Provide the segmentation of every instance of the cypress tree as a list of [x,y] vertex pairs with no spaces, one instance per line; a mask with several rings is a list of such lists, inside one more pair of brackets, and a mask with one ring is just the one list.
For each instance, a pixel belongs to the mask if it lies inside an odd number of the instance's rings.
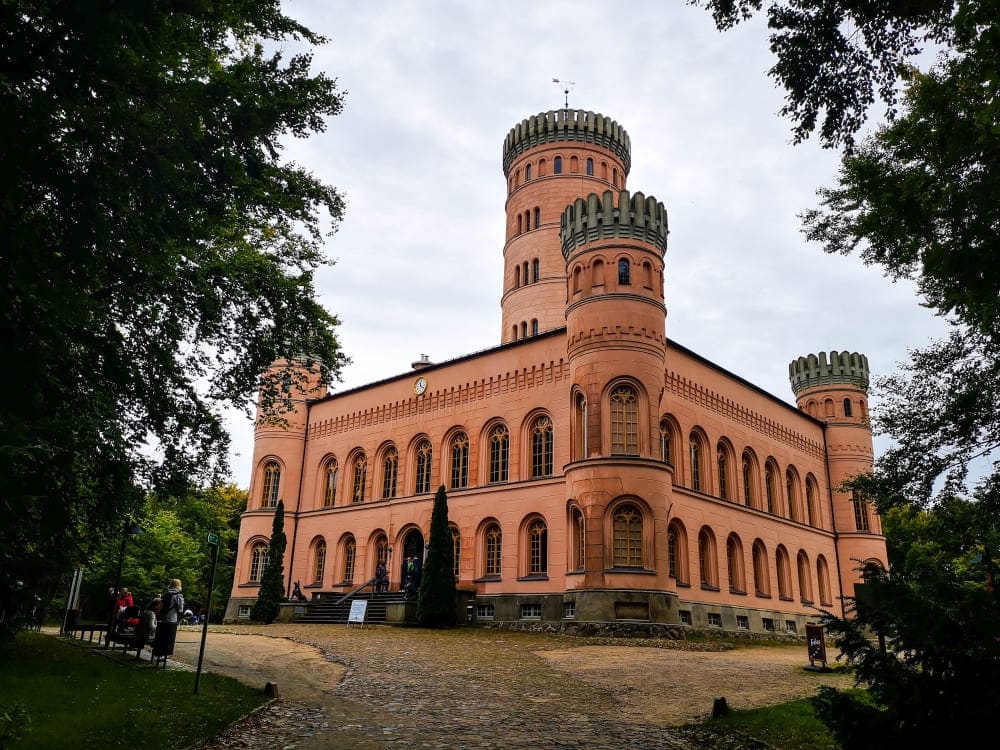
[[438,490],[435,498],[431,522],[429,546],[425,563],[422,570],[417,611],[417,623],[426,627],[447,627],[456,625],[455,579],[454,572],[454,551],[452,537],[448,522],[447,498],[443,484]]
[[268,625],[276,619],[280,610],[280,604],[285,598],[285,587],[283,573],[283,561],[286,545],[286,538],[283,528],[284,510],[283,501],[279,500],[276,506],[266,564],[262,573],[260,589],[258,597],[251,610],[250,620]]

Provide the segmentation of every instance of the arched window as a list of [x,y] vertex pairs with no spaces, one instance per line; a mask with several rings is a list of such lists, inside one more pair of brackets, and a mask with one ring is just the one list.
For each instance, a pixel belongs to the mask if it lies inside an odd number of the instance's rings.
[[484,536],[484,575],[500,577],[501,573],[502,534],[499,526],[495,524],[491,524],[485,529]]
[[540,262],[537,258],[532,261],[532,268],[533,274],[532,279],[532,283],[537,283],[540,278]]
[[790,563],[787,552],[784,547],[779,545],[776,550],[777,581],[779,598],[785,600],[792,600]]
[[396,497],[398,468],[398,451],[393,447],[385,451],[383,462],[383,477],[382,498],[385,499]]
[[638,396],[636,390],[628,386],[623,385],[616,388],[610,397],[611,425],[611,454],[628,455],[638,455],[639,451],[638,424]]
[[728,466],[727,455],[725,447],[720,444],[717,449],[717,459],[718,481],[719,497],[723,499],[728,499],[728,484],[727,480]]
[[626,259],[620,259],[618,262],[618,285],[631,285],[630,276],[630,262]]
[[356,543],[353,536],[349,536],[344,543],[343,547],[344,551],[343,562],[343,581],[347,582],[351,582],[354,578],[356,554]]
[[415,493],[422,494],[430,492],[431,480],[432,447],[430,441],[424,440],[419,444],[416,454],[416,470]]
[[532,457],[532,478],[552,476],[553,466],[553,432],[551,419],[547,416],[541,416],[533,423],[531,433]]
[[525,167],[525,181],[528,181],[532,179],[532,165],[528,163]]
[[811,572],[808,558],[804,551],[800,551],[797,556],[797,568],[800,599],[802,603],[809,604],[813,603],[811,580]]
[[826,606],[832,606],[832,600],[830,588],[829,568],[824,556],[820,555],[817,559],[817,579],[819,592],[820,604]]
[[265,466],[263,472],[263,487],[261,507],[266,508],[271,508],[276,506],[278,501],[280,478],[281,473],[279,464],[275,461],[269,461]]
[[354,459],[353,472],[352,495],[352,503],[356,504],[364,502],[366,487],[366,478],[367,462],[364,454],[360,454]]
[[772,514],[776,512],[776,493],[774,472],[771,466],[767,465],[765,468],[765,484],[767,507],[767,512]]
[[856,530],[866,532],[870,530],[868,507],[868,503],[863,499],[852,495],[851,501],[853,505]]
[[718,576],[715,541],[714,536],[708,528],[704,526],[699,533],[698,545],[699,555],[700,582],[703,587],[718,588]]
[[331,507],[335,505],[338,474],[338,465],[335,459],[331,459],[326,465],[324,473],[324,488],[323,503],[324,507]]
[[460,533],[457,527],[452,526],[450,530],[451,531],[453,550],[453,571],[456,581],[459,579],[460,564],[461,556],[461,538]]
[[585,521],[582,511],[578,508],[574,508],[572,513],[573,523],[573,564],[572,570],[583,570],[585,567],[585,542],[586,538],[585,533]]
[[326,557],[326,545],[325,541],[321,540],[315,545],[314,552],[313,579],[313,583],[319,584],[323,581]]
[[815,483],[811,477],[807,477],[806,484],[806,509],[808,516],[808,524],[817,528],[820,524],[819,509],[817,499],[818,494]]
[[463,489],[468,487],[468,474],[469,440],[465,433],[459,433],[451,440],[451,489]]
[[536,207],[534,210],[534,228],[538,229],[540,226],[540,208]]
[[613,567],[643,567],[643,547],[642,516],[638,508],[631,504],[623,504],[614,511],[613,518]]
[[562,174],[562,165],[563,161],[561,156],[556,156],[553,161],[553,174]]
[[671,430],[668,422],[664,420],[659,424],[660,440],[660,445],[661,459],[667,463],[673,463],[671,437]]
[[537,336],[539,332],[539,325],[537,319],[533,319],[531,322],[531,332],[532,336]]
[[696,433],[691,433],[689,438],[690,446],[691,478],[691,488],[696,491],[702,491],[702,468],[701,463],[703,454],[700,436]]
[[844,413],[845,417],[852,417],[852,406],[851,402],[849,398],[844,398],[843,403]]
[[589,177],[594,175],[594,160],[591,158],[586,158],[586,173]]
[[249,583],[260,583],[263,570],[266,565],[268,556],[268,543],[261,541],[254,543],[251,552],[251,561],[249,573]]
[[540,519],[535,519],[530,525],[528,530],[529,542],[529,558],[528,575],[543,575],[547,573],[547,529],[545,523]]
[[495,483],[508,482],[509,440],[509,432],[504,424],[496,425],[490,432],[488,440],[490,456],[489,483]]
[[754,507],[753,484],[754,486],[753,467],[752,460],[748,454],[744,452],[742,458],[742,469],[744,497],[744,503],[746,507]]
[[755,589],[756,595],[760,597],[770,597],[770,584],[767,555],[765,547],[761,541],[757,540],[754,544],[752,549]]
[[745,593],[746,587],[743,558],[742,546],[738,537],[734,534],[730,534],[727,540],[727,567],[730,590],[739,593]]

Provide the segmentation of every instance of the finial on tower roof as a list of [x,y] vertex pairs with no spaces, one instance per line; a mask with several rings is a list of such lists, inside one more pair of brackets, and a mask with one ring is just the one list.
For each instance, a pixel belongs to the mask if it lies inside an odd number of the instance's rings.
[[575,86],[575,82],[568,81],[564,81],[557,78],[553,78],[552,82],[563,86],[564,98],[564,109],[568,109],[568,95],[571,87]]

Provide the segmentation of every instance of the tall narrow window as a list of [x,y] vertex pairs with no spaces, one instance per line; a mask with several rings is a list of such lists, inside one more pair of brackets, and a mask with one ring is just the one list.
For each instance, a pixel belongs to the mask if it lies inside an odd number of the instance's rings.
[[701,470],[701,461],[702,457],[701,440],[697,434],[693,433],[689,437],[690,443],[691,481],[691,488],[696,491],[702,491]]
[[501,576],[501,564],[502,534],[499,526],[495,524],[491,524],[486,530],[484,536],[484,550],[485,554],[484,565],[484,572],[486,576]]
[[613,517],[613,566],[618,567],[642,567],[643,561],[642,515],[634,505],[624,504],[615,510]]
[[327,463],[324,475],[324,494],[323,503],[325,507],[331,507],[335,505],[338,474],[338,464],[334,459]]
[[451,489],[465,489],[468,485],[468,473],[469,439],[465,433],[460,433],[454,437],[451,443]]
[[451,531],[453,550],[453,571],[456,581],[459,579],[460,564],[461,556],[461,538],[460,533],[457,527],[452,526]]
[[578,509],[574,509],[573,515],[574,555],[574,570],[583,570],[585,567],[585,554],[586,550],[585,543],[586,539],[585,530],[585,522],[583,512]]
[[394,448],[390,448],[385,453],[383,461],[383,479],[382,498],[385,499],[396,497],[398,468],[398,451]]
[[845,417],[852,417],[852,404],[849,398],[844,398],[843,403],[844,413]]
[[743,491],[744,489],[744,503],[746,507],[754,507],[753,496],[753,473],[751,460],[746,452],[744,453],[742,459]]
[[540,262],[537,258],[532,261],[532,283],[537,283],[540,279]]
[[547,531],[545,523],[539,519],[533,521],[529,529],[530,558],[528,571],[529,575],[543,575],[547,573]]
[[720,445],[717,450],[717,463],[718,475],[719,497],[723,499],[728,499],[727,469],[727,457],[725,448]]
[[563,161],[561,156],[557,156],[554,158],[553,171],[554,174],[562,174],[562,165]]
[[278,463],[274,461],[270,461],[265,465],[263,475],[263,487],[261,507],[266,508],[276,507],[278,499],[280,479],[280,467]]
[[619,386],[612,394],[610,399],[611,413],[611,450],[612,454],[638,455],[639,451],[638,428],[638,396],[635,390],[628,386]]
[[776,513],[775,482],[774,472],[771,467],[767,466],[765,469],[765,484],[767,507],[767,513]]
[[268,554],[268,545],[263,542],[256,542],[252,548],[251,553],[251,561],[249,575],[249,583],[260,583],[264,567],[266,566]]
[[620,259],[618,262],[618,285],[630,285],[630,262],[626,259]]
[[322,583],[325,569],[326,551],[326,542],[321,540],[316,545],[314,555],[313,582],[317,584]]
[[343,580],[348,582],[353,581],[355,569],[356,547],[356,543],[353,537],[349,537],[344,545],[344,557]]
[[870,531],[869,524],[868,503],[862,499],[852,495],[852,501],[856,526],[857,531]]
[[509,438],[509,433],[505,425],[498,425],[491,430],[489,437],[490,463],[490,483],[508,482]]
[[586,173],[589,177],[594,175],[594,160],[591,158],[587,158],[586,163]]
[[552,425],[551,419],[545,415],[536,419],[533,425],[531,437],[532,441],[532,478],[552,476],[553,458]]
[[366,474],[367,464],[365,456],[362,454],[356,457],[354,461],[354,466],[352,490],[352,503],[356,504],[364,502],[366,486]]
[[420,443],[417,449],[416,458],[416,475],[415,490],[416,494],[421,494],[430,492],[431,479],[432,447],[430,441],[426,440]]

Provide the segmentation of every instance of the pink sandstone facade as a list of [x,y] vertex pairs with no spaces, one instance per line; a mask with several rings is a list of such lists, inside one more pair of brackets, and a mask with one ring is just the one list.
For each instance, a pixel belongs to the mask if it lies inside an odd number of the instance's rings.
[[871,467],[874,449],[867,419],[868,362],[857,352],[801,356],[788,366],[797,409],[667,339],[663,273],[668,231],[666,209],[654,198],[626,190],[631,148],[626,130],[603,114],[560,109],[530,117],[512,129],[504,142],[502,167],[508,183],[501,345],[444,363],[416,362],[413,371],[331,396],[314,384],[282,428],[260,424],[256,431],[249,506],[242,518],[236,574],[227,618],[246,616],[255,596],[277,499],[286,506],[286,582],[300,580],[306,593],[319,598],[345,595],[372,577],[378,558],[388,559],[392,591],[400,586],[402,560],[422,551],[427,541],[434,493],[442,484],[447,491],[459,586],[473,595],[478,622],[623,623],[802,633],[819,608],[842,612],[841,595],[853,596],[859,560],[887,561],[879,520],[868,505],[836,489],[843,479]]

